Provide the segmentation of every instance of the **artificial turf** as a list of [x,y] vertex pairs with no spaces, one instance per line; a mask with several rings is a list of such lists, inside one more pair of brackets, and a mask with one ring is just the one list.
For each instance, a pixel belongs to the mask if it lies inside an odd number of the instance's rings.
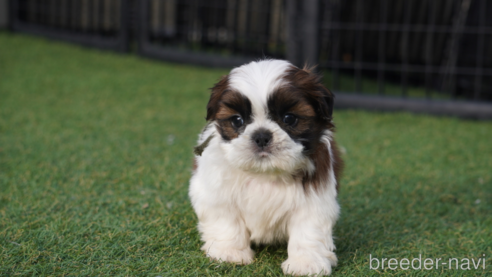
[[[0,275],[61,276],[65,275],[174,276],[281,276],[280,263],[287,258],[286,245],[253,247],[258,252],[252,265],[242,266],[212,262],[201,251],[196,219],[186,194],[192,165],[192,148],[203,124],[209,87],[227,71],[151,61],[132,55],[115,54],[17,34],[0,33]],[[335,230],[339,266],[333,272],[333,276],[492,276],[492,123],[400,113],[371,113],[362,111],[336,110],[337,139],[345,150],[346,167],[339,195],[342,213]],[[445,267],[430,270],[370,269],[369,256],[381,258],[415,258],[420,254],[425,258],[486,258],[485,269],[458,270]]]

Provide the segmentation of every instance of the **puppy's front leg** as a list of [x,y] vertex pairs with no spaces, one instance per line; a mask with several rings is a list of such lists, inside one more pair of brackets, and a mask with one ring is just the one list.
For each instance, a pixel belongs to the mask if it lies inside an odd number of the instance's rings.
[[250,238],[246,228],[239,217],[235,219],[233,215],[221,213],[223,214],[207,214],[203,221],[201,219],[198,226],[202,236],[202,240],[206,242],[201,248],[206,254],[206,255],[215,260],[240,264],[250,264],[252,261],[254,256],[254,252],[250,247]]
[[282,263],[282,269],[285,274],[300,275],[330,275],[333,267],[337,265],[337,258],[334,252],[335,248],[332,236],[332,228],[337,217],[316,216],[315,214],[304,213],[293,217],[289,225],[288,259]]

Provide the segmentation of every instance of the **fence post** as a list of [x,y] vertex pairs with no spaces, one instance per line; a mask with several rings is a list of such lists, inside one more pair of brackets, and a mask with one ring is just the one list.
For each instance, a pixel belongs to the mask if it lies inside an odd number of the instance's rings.
[[301,67],[305,64],[312,65],[310,66],[318,64],[319,50],[318,46],[319,38],[319,0],[287,0],[287,47],[286,56],[289,61],[296,65]]
[[287,0],[286,6],[287,14],[286,18],[287,22],[286,23],[287,29],[286,52],[286,57],[289,61],[295,65],[299,66],[302,62],[302,58],[300,56],[301,50],[298,36],[299,32],[298,15],[299,14],[298,7],[298,0]]
[[303,53],[303,62],[310,66],[318,65],[319,51],[319,0],[305,0],[303,4],[302,33],[303,37],[302,41],[303,45],[302,49]]
[[148,8],[150,5],[150,1],[146,0],[140,0],[134,7],[136,8],[137,28],[136,27],[137,33],[136,37],[137,45],[137,54],[143,55],[144,50],[148,44],[147,40],[148,36],[149,24],[149,20],[147,20],[150,16]]
[[3,29],[8,27],[8,21],[9,23],[8,17],[9,5],[8,0],[0,0],[0,29]]

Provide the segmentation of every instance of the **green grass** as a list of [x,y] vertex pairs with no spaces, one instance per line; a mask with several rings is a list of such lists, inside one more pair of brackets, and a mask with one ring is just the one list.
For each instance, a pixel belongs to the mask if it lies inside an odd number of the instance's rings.
[[[121,55],[20,35],[0,33],[0,275],[62,276],[107,275],[134,276],[220,276],[281,276],[280,263],[287,258],[286,245],[254,247],[257,252],[253,265],[239,266],[210,262],[199,249],[201,243],[196,228],[196,219],[187,196],[188,180],[191,174],[192,150],[199,131],[203,126],[209,87],[227,71],[151,61],[131,55]],[[492,122],[478,122],[400,113],[372,113],[360,111],[336,110],[337,140],[345,149],[346,170],[342,181],[340,199],[342,214],[335,230],[339,264],[333,276],[461,276],[492,276]],[[487,254],[486,270],[369,270],[369,254],[382,258],[412,258],[421,255],[431,258],[477,258]]]

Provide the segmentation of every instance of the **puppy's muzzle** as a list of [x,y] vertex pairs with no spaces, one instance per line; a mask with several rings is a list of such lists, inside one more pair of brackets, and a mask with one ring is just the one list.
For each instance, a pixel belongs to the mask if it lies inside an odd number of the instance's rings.
[[260,128],[253,133],[251,137],[253,141],[258,147],[258,148],[262,150],[268,146],[271,143],[273,135],[272,132],[266,129],[262,128]]

